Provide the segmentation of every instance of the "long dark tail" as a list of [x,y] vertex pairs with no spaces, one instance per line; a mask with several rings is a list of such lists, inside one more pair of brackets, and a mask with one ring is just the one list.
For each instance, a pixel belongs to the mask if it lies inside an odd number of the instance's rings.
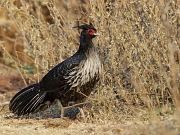
[[9,109],[14,113],[18,115],[22,115],[29,114],[35,112],[44,101],[44,99],[47,94],[48,93],[42,90],[40,90],[39,83],[38,83],[36,84],[35,84],[23,89],[16,94],[12,99],[10,102]]

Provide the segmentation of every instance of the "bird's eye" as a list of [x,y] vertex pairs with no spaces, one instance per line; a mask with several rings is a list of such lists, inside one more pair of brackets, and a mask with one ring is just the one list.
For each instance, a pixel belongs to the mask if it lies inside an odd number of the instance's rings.
[[97,30],[89,29],[88,28],[87,32],[89,35],[93,35],[96,31]]

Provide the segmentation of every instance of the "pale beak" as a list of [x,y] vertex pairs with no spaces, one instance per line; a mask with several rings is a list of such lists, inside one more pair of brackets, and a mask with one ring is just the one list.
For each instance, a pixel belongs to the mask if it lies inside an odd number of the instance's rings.
[[100,35],[101,34],[97,32],[95,33],[92,34],[96,36]]

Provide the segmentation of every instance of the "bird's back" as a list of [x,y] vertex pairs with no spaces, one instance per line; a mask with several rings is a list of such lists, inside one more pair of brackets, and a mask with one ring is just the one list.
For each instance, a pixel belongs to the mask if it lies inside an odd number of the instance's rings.
[[65,60],[59,64],[57,65],[52,69],[41,79],[40,83],[41,89],[42,89],[47,92],[52,92],[61,91],[59,90],[63,91],[65,89],[69,89],[64,87],[68,87],[67,84],[67,79],[66,81],[65,76],[69,74],[70,71],[71,73],[71,70],[79,66],[80,62],[86,59],[85,55],[76,53],[77,54],[75,54],[69,58]]

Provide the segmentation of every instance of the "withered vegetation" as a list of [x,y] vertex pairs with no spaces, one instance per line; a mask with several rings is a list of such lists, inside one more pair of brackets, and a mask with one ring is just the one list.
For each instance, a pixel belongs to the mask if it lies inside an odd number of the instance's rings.
[[[89,123],[93,123],[97,124],[108,120],[111,126],[105,125],[100,125],[102,132],[111,132],[115,134],[125,133],[130,134],[132,133],[127,131],[129,125],[133,126],[131,131],[135,134],[146,134],[145,130],[150,134],[154,131],[158,134],[171,133],[178,134],[179,130],[178,115],[167,117],[175,112],[179,114],[178,109],[180,105],[180,46],[180,6],[178,0],[158,0],[160,1],[150,0],[139,1],[123,0],[119,1],[109,0],[52,0],[41,0],[37,1],[21,0],[1,0],[0,5],[0,62],[10,67],[17,69],[25,83],[30,84],[26,80],[30,74],[34,74],[34,81],[38,80],[53,67],[76,52],[79,44],[79,31],[71,27],[86,23],[92,23],[100,33],[100,36],[94,41],[98,50],[102,62],[103,70],[102,79],[96,87],[96,91],[92,93],[84,106],[87,110],[87,116]],[[90,127],[86,127],[88,133],[99,132],[92,124]],[[148,129],[148,124],[143,125],[144,121],[149,123],[152,130]],[[165,125],[164,119],[168,121],[171,124]],[[113,127],[113,122],[121,124]],[[117,126],[123,127],[123,123],[127,126],[123,129]],[[83,124],[78,128],[83,129]],[[156,126],[160,123],[162,127]],[[163,124],[161,121],[163,116]]]

